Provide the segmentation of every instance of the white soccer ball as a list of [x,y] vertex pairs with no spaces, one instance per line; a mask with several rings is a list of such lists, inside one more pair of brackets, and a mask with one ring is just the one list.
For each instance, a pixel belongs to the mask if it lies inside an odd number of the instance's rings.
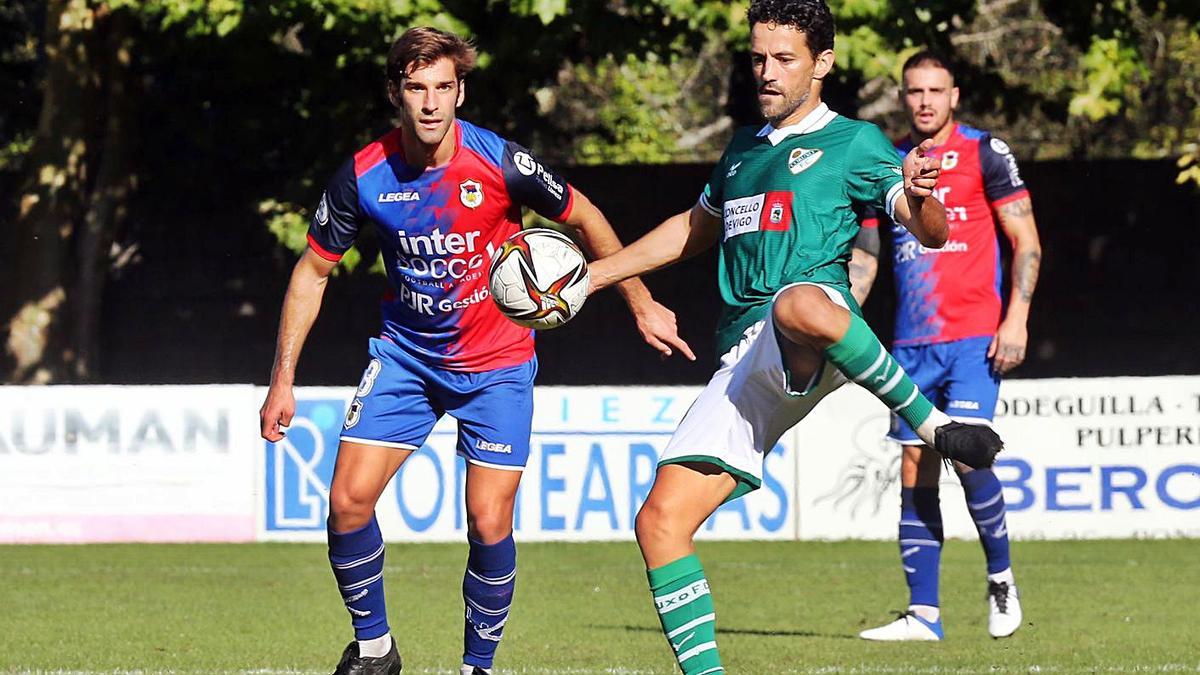
[[589,284],[587,261],[578,246],[567,236],[546,227],[521,231],[509,237],[494,254],[489,272],[489,288],[493,301],[504,315],[521,326],[541,330],[551,329],[567,323],[580,309],[586,300]]

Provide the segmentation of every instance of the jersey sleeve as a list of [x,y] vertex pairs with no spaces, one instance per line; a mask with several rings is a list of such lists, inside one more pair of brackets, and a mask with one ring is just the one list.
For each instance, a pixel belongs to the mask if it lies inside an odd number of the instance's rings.
[[987,134],[980,139],[979,158],[985,193],[989,202],[996,206],[1027,196],[1028,192],[1019,171],[1017,161],[1010,148],[1004,141]]
[[510,141],[505,141],[501,167],[507,191],[513,202],[529,208],[542,216],[558,222],[563,222],[569,217],[573,206],[572,188],[562,176],[550,169],[527,149]]
[[895,203],[902,193],[903,185],[901,158],[881,130],[873,124],[865,123],[850,146],[847,167],[848,194],[852,200],[866,207],[872,207],[891,218],[894,214]]
[[723,184],[726,174],[725,166],[727,154],[726,153],[716,165],[699,198],[698,203],[702,209],[714,217],[719,219],[723,217]]
[[309,245],[316,253],[327,260],[336,262],[353,246],[362,219],[360,210],[354,160],[350,159],[334,173],[312,217],[307,237]]

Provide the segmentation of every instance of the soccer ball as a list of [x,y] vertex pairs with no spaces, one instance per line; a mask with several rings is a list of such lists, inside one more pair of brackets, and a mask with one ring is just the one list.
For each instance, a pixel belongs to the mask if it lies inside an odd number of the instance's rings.
[[586,300],[589,284],[587,261],[578,246],[567,236],[546,227],[521,231],[509,237],[494,254],[489,271],[489,289],[493,300],[501,312],[512,321],[527,328],[546,330],[565,324],[578,312]]

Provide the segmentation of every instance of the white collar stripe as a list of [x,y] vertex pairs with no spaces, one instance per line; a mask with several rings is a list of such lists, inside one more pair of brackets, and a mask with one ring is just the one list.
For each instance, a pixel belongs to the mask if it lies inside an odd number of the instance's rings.
[[760,137],[766,136],[773,145],[777,145],[793,135],[801,135],[817,131],[826,127],[833,119],[837,117],[837,113],[829,109],[828,105],[822,102],[801,120],[797,123],[776,129],[769,122],[756,134]]

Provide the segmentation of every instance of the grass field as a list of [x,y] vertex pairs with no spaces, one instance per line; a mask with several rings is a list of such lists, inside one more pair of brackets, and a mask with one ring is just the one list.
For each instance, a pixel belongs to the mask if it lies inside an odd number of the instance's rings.
[[[858,630],[883,621],[905,604],[906,594],[894,544],[878,542],[812,543],[706,543],[699,548],[716,598],[719,642],[728,671],[740,674],[834,672],[1189,672],[1200,669],[1200,635],[1196,628],[1200,596],[1200,541],[1016,542],[1014,549],[1027,623],[1011,640],[993,641],[986,634],[982,555],[974,542],[949,542],[943,560],[943,607],[948,640],[941,643],[875,645],[854,638]],[[212,545],[0,546],[0,671],[330,672],[350,633],[321,545]],[[620,544],[525,544],[520,547],[516,604],[497,661],[499,673],[673,673],[674,665],[656,622],[635,546]],[[387,550],[388,610],[409,673],[457,673],[462,631],[460,587],[466,546],[392,544]]]

